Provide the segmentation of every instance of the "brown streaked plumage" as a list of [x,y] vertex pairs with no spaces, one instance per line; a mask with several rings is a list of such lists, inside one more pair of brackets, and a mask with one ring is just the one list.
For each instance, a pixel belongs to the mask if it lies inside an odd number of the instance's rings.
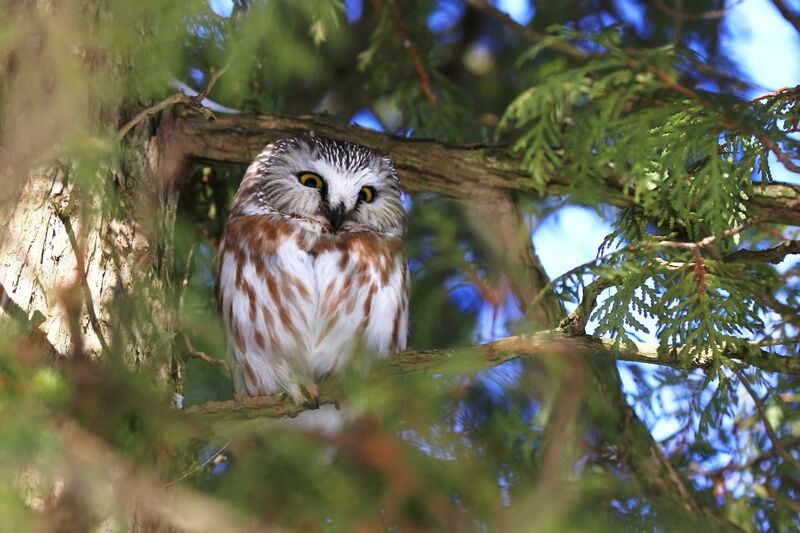
[[219,251],[218,299],[229,338],[229,353],[237,392],[255,395],[287,391],[298,401],[305,399],[302,390],[315,391],[314,383],[322,375],[343,370],[358,351],[377,358],[405,348],[408,325],[408,268],[401,254],[405,224],[397,176],[388,158],[363,146],[305,135],[269,144],[247,170],[235,198]]

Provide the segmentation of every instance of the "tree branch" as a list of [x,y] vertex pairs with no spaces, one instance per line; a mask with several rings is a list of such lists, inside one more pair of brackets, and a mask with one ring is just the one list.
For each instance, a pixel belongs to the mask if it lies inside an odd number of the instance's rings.
[[[450,145],[434,141],[390,136],[358,127],[338,124],[314,115],[287,117],[268,115],[241,115],[221,116],[210,122],[192,109],[180,108],[160,130],[170,141],[172,146],[179,146],[189,158],[241,164],[249,164],[265,145],[280,138],[313,130],[321,135],[354,141],[390,154],[407,191],[431,192],[457,199],[481,199],[495,197],[498,190],[534,192],[533,181],[521,168],[521,159],[507,147],[480,145]],[[764,222],[795,225],[800,226],[800,185],[772,183],[755,189],[747,204],[750,212]],[[626,177],[621,175],[607,179],[600,191],[600,201],[621,207],[633,204],[633,193],[625,187]],[[545,186],[545,193],[551,195],[568,194],[571,184],[571,176],[554,175]]]
[[787,240],[776,246],[763,250],[752,250],[742,249],[731,253],[722,259],[726,262],[768,262],[773,264],[777,264],[783,261],[787,255],[800,254],[800,240]]
[[564,42],[556,41],[548,42],[549,36],[541,33],[527,26],[520,24],[507,14],[501,11],[491,4],[486,0],[468,0],[467,3],[474,8],[496,19],[502,24],[521,36],[528,41],[535,44],[544,43],[546,47],[556,52],[566,56],[572,60],[579,63],[583,63],[595,57],[599,57],[599,54],[582,51],[578,48]]
[[173,94],[159,102],[142,110],[138,113],[121,128],[117,134],[117,142],[121,141],[127,134],[130,130],[143,120],[148,117],[158,113],[176,104],[181,103],[194,107],[208,120],[214,120],[216,117],[212,111],[203,105],[203,100],[205,100],[219,79],[228,69],[228,65],[226,65],[211,76],[205,88],[194,96],[187,95],[182,91]]
[[767,435],[773,446],[780,456],[795,467],[800,473],[800,463],[783,445],[775,430],[769,420],[765,406],[743,372],[737,368],[733,368],[732,370],[748,393],[753,401],[759,417],[763,424]]
[[[582,357],[655,364],[674,367],[684,367],[687,363],[677,356],[678,348],[664,350],[654,344],[637,344],[637,350],[631,350],[621,346],[614,347],[614,340],[596,338],[584,335],[571,335],[560,329],[554,329],[527,335],[512,336],[486,344],[466,349],[408,351],[388,357],[372,374],[372,379],[385,379],[394,375],[400,375],[416,372],[440,372],[457,362],[458,371],[470,366],[475,370],[498,365],[519,358],[533,358],[556,354],[576,354]],[[293,417],[307,409],[296,405],[284,395],[277,394],[268,396],[250,397],[204,404],[187,408],[185,412],[195,417],[208,418],[237,419]],[[800,376],[800,360],[776,355],[756,348],[726,353],[726,356],[748,365],[769,371]],[[320,387],[320,405],[335,403],[337,397],[332,388],[323,383]],[[692,361],[689,366],[693,368],[703,368],[702,362]]]
[[431,107],[437,107],[438,101],[430,85],[430,78],[421,61],[416,47],[409,36],[396,0],[389,0],[389,4],[392,10],[394,26],[397,34],[403,46],[406,50],[413,67],[420,81],[420,86],[422,91]]
[[26,333],[47,352],[54,361],[58,361],[65,358],[52,344],[45,333],[41,331],[40,325],[45,321],[44,315],[40,311],[35,310],[29,319],[28,314],[17,302],[15,302],[2,283],[0,283],[0,307],[19,327],[22,331]]
[[800,32],[800,14],[792,12],[787,3],[783,0],[772,0],[773,5],[776,7],[785,20],[792,24],[797,31]]

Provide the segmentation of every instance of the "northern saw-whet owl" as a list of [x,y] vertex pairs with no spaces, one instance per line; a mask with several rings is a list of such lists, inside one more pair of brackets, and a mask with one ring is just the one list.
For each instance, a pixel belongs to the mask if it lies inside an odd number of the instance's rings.
[[255,159],[245,173],[233,202],[219,250],[218,298],[224,321],[236,394],[260,395],[287,392],[298,403],[316,402],[318,378],[342,371],[358,354],[368,360],[405,349],[408,326],[408,267],[401,254],[405,225],[398,176],[388,156],[357,144],[304,134],[270,143]]

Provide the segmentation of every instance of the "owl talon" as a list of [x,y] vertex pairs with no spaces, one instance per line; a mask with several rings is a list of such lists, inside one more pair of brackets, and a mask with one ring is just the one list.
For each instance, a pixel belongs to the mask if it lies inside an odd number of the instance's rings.
[[296,405],[304,405],[306,398],[304,393],[300,386],[296,384],[292,384],[289,388],[284,394],[288,395]]
[[285,394],[292,398],[293,401],[296,405],[305,407],[307,409],[318,409],[320,405],[319,400],[319,391],[318,386],[314,383],[303,386],[296,384],[292,384],[289,389]]
[[305,392],[305,400],[303,403],[304,406],[309,409],[318,409],[320,405],[319,398],[319,391],[318,386],[314,383],[312,383],[303,387],[303,391]]

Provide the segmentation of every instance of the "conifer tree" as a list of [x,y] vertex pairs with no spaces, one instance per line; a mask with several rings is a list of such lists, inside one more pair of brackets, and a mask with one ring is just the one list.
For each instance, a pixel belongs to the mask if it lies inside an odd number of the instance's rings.
[[[0,29],[0,154],[4,187],[0,195],[0,522],[10,528],[223,531],[239,529],[430,530],[792,530],[800,527],[800,419],[797,408],[800,367],[800,185],[800,86],[756,90],[724,46],[726,25],[740,4],[732,0],[511,2],[527,11],[512,18],[494,1],[318,0],[306,2],[251,0],[169,3],[152,0],[4,1]],[[391,155],[408,198],[406,253],[412,269],[411,347],[370,371],[322,384],[321,403],[346,403],[360,413],[345,430],[331,435],[285,423],[304,409],[281,395],[233,399],[213,290],[215,251],[243,169],[268,142],[307,130],[379,149]],[[611,226],[594,259],[550,278],[530,235],[567,206],[583,206]],[[788,1],[761,2],[800,33],[800,11]],[[584,227],[570,227],[566,251],[584,238]],[[667,438],[655,430],[660,419],[676,428]]]

